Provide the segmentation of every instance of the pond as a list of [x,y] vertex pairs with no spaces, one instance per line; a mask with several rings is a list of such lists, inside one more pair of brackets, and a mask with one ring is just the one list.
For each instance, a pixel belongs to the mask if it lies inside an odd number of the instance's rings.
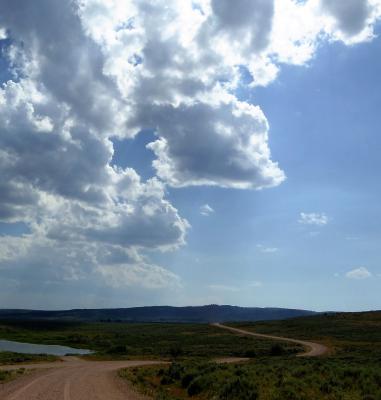
[[51,355],[62,356],[70,354],[80,355],[91,354],[92,351],[84,349],[80,349],[57,345],[48,345],[38,344],[24,343],[6,340],[0,340],[0,351],[6,351],[18,353],[31,354],[46,354]]

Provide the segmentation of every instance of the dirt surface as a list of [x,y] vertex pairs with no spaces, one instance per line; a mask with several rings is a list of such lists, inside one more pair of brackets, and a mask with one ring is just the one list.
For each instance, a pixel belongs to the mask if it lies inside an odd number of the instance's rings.
[[[0,400],[7,400],[129,400],[142,400],[148,398],[134,391],[125,380],[118,378],[117,373],[119,369],[146,365],[163,364],[159,361],[87,361],[74,357],[62,357],[61,362],[8,365],[0,366],[0,370],[7,370],[25,368],[31,372],[9,383],[0,385]],[[218,363],[235,363],[247,361],[247,358],[226,357],[214,360]]]
[[318,343],[307,341],[290,338],[276,336],[264,334],[255,333],[250,331],[240,329],[216,323],[211,325],[234,332],[239,334],[269,339],[280,341],[284,341],[299,344],[303,346],[306,350],[305,352],[297,355],[297,356],[302,357],[311,357],[320,356],[328,353],[330,349],[326,346]]
[[25,368],[34,370],[34,371],[14,381],[0,385],[0,400],[7,400],[126,400],[141,400],[147,398],[137,393],[130,387],[126,381],[117,377],[117,370],[123,368],[147,365],[159,364],[161,362],[153,361],[85,361],[73,358],[61,362],[11,366],[4,366],[0,369]]

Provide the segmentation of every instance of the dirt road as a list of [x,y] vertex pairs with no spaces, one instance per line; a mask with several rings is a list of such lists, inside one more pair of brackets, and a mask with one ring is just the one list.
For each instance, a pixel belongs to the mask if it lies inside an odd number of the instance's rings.
[[[151,365],[161,363],[153,361],[111,361],[105,362],[89,361],[85,361],[78,359],[70,359],[63,362],[48,363],[40,364],[14,366],[13,368],[17,368],[24,367],[35,371],[7,384],[0,385],[0,400],[7,400],[125,400],[140,400],[146,398],[132,390],[125,381],[117,377],[116,371],[122,368],[146,365]],[[1,369],[12,369],[9,365]]]
[[307,341],[290,338],[276,336],[256,333],[224,325],[217,323],[211,324],[217,327],[231,331],[240,334],[257,337],[274,340],[280,341],[284,341],[299,344],[303,346],[307,350],[303,353],[297,355],[300,357],[311,357],[320,356],[326,354],[329,350],[327,346],[318,343]]
[[[147,398],[133,391],[126,381],[119,378],[116,373],[119,369],[138,366],[160,364],[160,361],[87,361],[74,357],[64,357],[62,362],[7,366],[0,366],[0,369],[13,369],[22,368],[34,370],[31,373],[13,381],[0,386],[0,400],[142,400]],[[306,348],[306,352],[298,355],[305,357],[319,356],[327,353],[329,349],[324,345],[308,341],[262,334],[252,332],[216,323],[214,326],[240,334],[300,344]],[[239,362],[247,360],[243,358],[223,358],[215,361],[220,363],[229,362]]]
[[[137,393],[131,388],[125,380],[118,378],[117,369],[146,365],[163,364],[159,361],[109,361],[105,362],[85,361],[75,357],[63,357],[64,361],[60,362],[8,366],[0,366],[0,370],[8,370],[22,368],[33,370],[33,372],[6,384],[0,385],[0,400],[7,400],[129,400],[142,400],[148,398]],[[247,358],[235,358],[229,357],[214,360],[218,363],[235,363],[247,361]]]

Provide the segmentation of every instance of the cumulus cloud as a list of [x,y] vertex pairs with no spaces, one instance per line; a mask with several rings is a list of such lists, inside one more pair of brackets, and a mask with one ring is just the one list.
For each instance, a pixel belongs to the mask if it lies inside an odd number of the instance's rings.
[[364,267],[361,267],[354,269],[346,273],[346,277],[350,279],[354,279],[359,280],[366,279],[372,277],[372,273],[366,268]]
[[[272,162],[270,158],[270,151],[267,144],[268,132],[268,124],[260,108],[229,98],[227,103],[223,102],[213,105],[201,102],[188,106],[175,107],[171,106],[161,107],[149,111],[150,116],[154,116],[157,126],[157,131],[160,137],[157,141],[150,143],[147,147],[154,151],[157,158],[153,163],[159,177],[173,186],[178,187],[193,185],[215,185],[223,187],[240,188],[254,188],[259,189],[276,186],[284,180],[285,176],[276,163]],[[144,112],[148,109],[144,108],[141,120],[145,121],[149,120],[149,116]],[[174,134],[179,131],[182,135]]]
[[22,276],[24,286],[37,287],[41,282],[41,276],[44,283],[55,284],[85,280],[90,283],[99,282],[106,286],[117,288],[135,287],[144,289],[177,288],[181,287],[181,279],[175,274],[162,267],[153,264],[135,249],[118,246],[114,244],[95,243],[88,240],[82,241],[58,241],[42,236],[31,236],[27,235],[21,238],[5,237],[0,244],[0,268],[2,279],[16,281]]
[[[252,77],[251,86],[267,85],[274,81],[283,64],[306,65],[313,56],[319,43],[339,40],[349,45],[373,38],[373,28],[381,13],[380,0],[357,1],[350,0],[346,9],[329,0],[283,1],[259,0],[156,0],[108,0],[58,1],[42,0],[38,2],[3,0],[0,4],[0,38],[4,57],[8,63],[11,79],[3,83],[0,92],[0,221],[26,223],[31,232],[24,237],[2,241],[0,268],[22,270],[24,264],[50,275],[52,270],[71,279],[85,279],[91,271],[111,283],[119,273],[125,282],[154,282],[177,281],[172,275],[144,258],[145,252],[153,250],[173,250],[184,244],[188,223],[166,197],[166,186],[181,187],[200,185],[259,190],[279,185],[285,178],[285,173],[272,158],[268,142],[269,124],[260,107],[237,98],[237,89],[242,83],[242,70]],[[112,161],[114,153],[113,139],[131,139],[149,128],[157,138],[146,146],[156,155],[153,164],[157,177],[143,182],[134,169],[115,166]],[[302,214],[303,223],[323,225],[329,221],[324,214]],[[48,258],[60,260],[60,267],[54,267]],[[24,250],[18,254],[12,250],[18,247]]]
[[205,204],[200,207],[200,214],[204,216],[208,216],[214,213],[214,209],[210,206],[207,204]]
[[344,2],[332,0],[322,0],[321,3],[323,11],[334,18],[334,27],[340,31],[345,38],[355,37],[363,33],[368,36],[372,34],[372,28],[371,26],[374,21],[374,13],[377,12],[377,2],[364,0],[347,0]]
[[329,220],[328,216],[324,213],[307,213],[301,212],[300,215],[298,222],[302,224],[320,226],[324,226],[328,224]]
[[267,47],[272,26],[272,20],[274,12],[274,4],[273,0],[238,0],[232,5],[231,1],[227,0],[211,0],[212,13],[210,17],[212,27],[212,31],[215,35],[219,33],[223,36],[227,35],[229,39],[238,43],[237,37],[240,36],[239,45],[244,44],[247,48],[248,52],[257,52]]
[[[67,275],[81,280],[91,269],[104,276],[107,254],[119,254],[121,248],[130,251],[152,249],[166,250],[175,248],[185,243],[185,235],[189,224],[165,198],[165,185],[154,178],[144,183],[133,169],[111,166],[113,151],[112,136],[130,137],[127,127],[128,105],[114,79],[105,73],[107,62],[101,47],[87,33],[79,14],[80,8],[76,2],[40,2],[38,7],[27,2],[16,7],[10,0],[0,4],[0,26],[5,26],[10,41],[4,52],[15,79],[5,82],[0,92],[0,163],[2,178],[0,186],[0,219],[7,222],[22,221],[32,228],[29,237],[15,238],[12,243],[4,240],[0,267],[23,271],[25,264],[47,278],[49,271],[65,280]],[[148,275],[158,276],[159,268],[140,258],[131,264],[125,261],[119,265],[131,272],[125,274],[124,281],[149,280]],[[106,254],[95,258],[89,255],[96,249]],[[25,248],[26,254],[11,251],[14,247]],[[59,260],[59,266],[52,266]]]

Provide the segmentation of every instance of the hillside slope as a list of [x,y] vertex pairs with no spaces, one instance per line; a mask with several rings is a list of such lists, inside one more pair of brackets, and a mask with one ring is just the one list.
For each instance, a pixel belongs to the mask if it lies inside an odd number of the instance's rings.
[[247,321],[275,320],[316,314],[312,311],[292,309],[275,308],[239,307],[227,305],[207,305],[205,306],[183,307],[160,306],[108,309],[79,309],[56,311],[26,310],[0,310],[0,319],[7,320],[13,320],[17,319],[28,320],[58,320],[93,321],[113,321],[136,322],[190,322],[205,323],[214,322]]

